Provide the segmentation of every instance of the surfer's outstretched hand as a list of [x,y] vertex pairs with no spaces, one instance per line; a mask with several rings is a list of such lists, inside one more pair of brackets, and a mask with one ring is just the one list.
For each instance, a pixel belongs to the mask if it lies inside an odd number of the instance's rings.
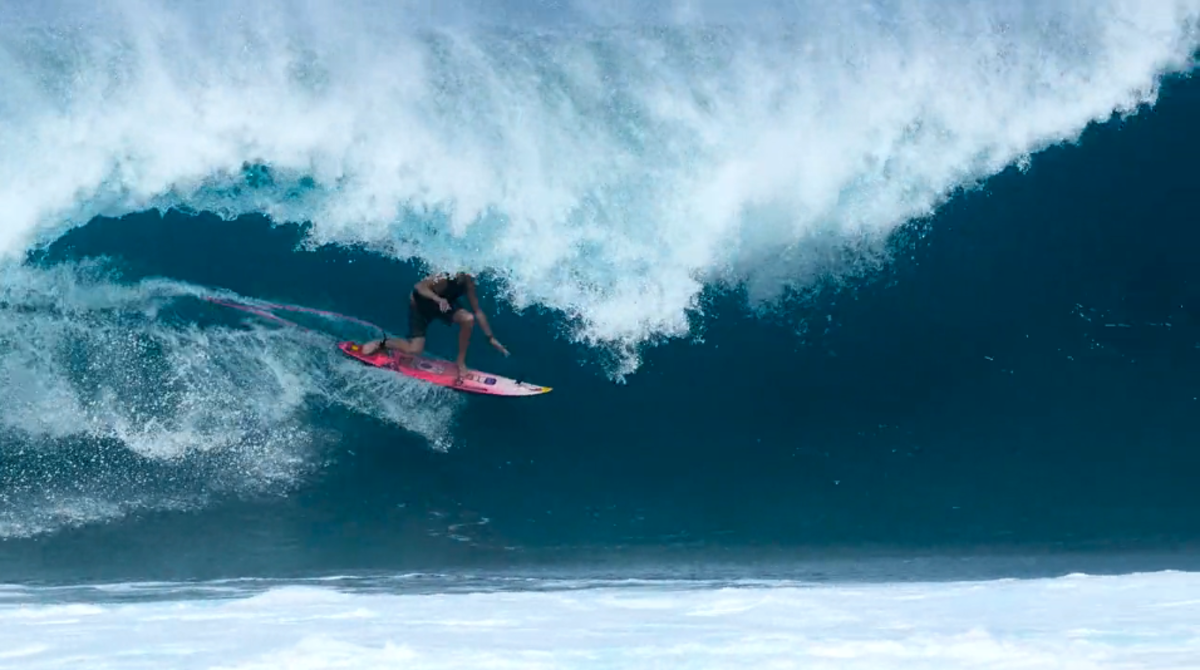
[[510,355],[508,351],[495,337],[491,337],[489,341],[492,345],[506,357]]

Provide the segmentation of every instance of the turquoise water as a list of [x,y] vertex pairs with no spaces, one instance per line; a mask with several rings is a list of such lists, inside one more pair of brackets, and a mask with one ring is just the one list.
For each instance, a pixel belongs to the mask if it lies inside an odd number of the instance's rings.
[[[507,570],[528,566],[639,570],[731,560],[753,578],[756,558],[987,555],[1046,557],[1061,552],[1174,551],[1197,540],[1194,470],[1200,334],[1192,207],[1198,90],[1190,75],[1200,8],[1192,1],[1138,3],[876,3],[841,9],[763,6],[734,22],[717,3],[677,11],[540,7],[528,26],[498,14],[342,5],[235,4],[3,8],[0,121],[0,247],[7,252],[0,308],[0,563],[8,581],[50,582],[299,576],[378,571]],[[467,265],[480,272],[493,327],[515,356],[503,360],[477,340],[472,365],[555,387],[549,396],[510,402],[463,396],[363,367],[336,352],[332,341],[376,335],[355,321],[297,316],[305,331],[219,307],[204,298],[280,303],[346,314],[402,335],[407,291],[426,270]],[[452,353],[453,333],[441,328],[430,337],[434,352]]]

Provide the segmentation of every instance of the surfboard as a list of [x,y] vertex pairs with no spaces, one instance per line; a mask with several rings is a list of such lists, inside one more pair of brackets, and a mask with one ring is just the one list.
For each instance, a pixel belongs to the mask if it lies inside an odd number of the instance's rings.
[[504,396],[532,396],[550,392],[551,388],[526,383],[502,376],[470,369],[463,379],[458,380],[457,367],[452,361],[424,356],[415,356],[395,351],[377,351],[370,355],[363,354],[359,343],[347,341],[338,343],[338,347],[347,355],[371,366],[387,369],[427,382],[457,390],[487,395]]

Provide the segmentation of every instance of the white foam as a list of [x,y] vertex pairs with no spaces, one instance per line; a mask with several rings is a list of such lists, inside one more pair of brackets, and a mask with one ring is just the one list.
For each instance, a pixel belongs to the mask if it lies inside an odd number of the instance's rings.
[[[162,311],[189,299],[211,295],[196,287],[160,279],[127,285],[110,282],[95,264],[59,266],[51,270],[8,267],[0,291],[0,449],[7,479],[0,509],[0,538],[30,535],[70,525],[117,517],[132,510],[185,508],[206,502],[212,495],[283,492],[322,462],[321,451],[336,438],[313,425],[307,413],[315,404],[335,405],[397,425],[425,438],[433,448],[447,449],[453,414],[461,402],[453,393],[358,365],[335,350],[332,338],[250,319],[247,327],[200,327],[182,319],[159,318]],[[102,441],[118,445],[136,457],[124,462],[105,455]],[[142,473],[137,459],[167,470]],[[227,310],[195,299],[192,309]]]
[[743,667],[888,670],[895,668],[1095,670],[1101,668],[1192,668],[1200,654],[1200,577],[1185,572],[1138,575],[960,583],[801,586],[785,583],[747,588],[680,587],[676,585],[612,586],[570,591],[421,595],[343,594],[327,588],[287,587],[239,600],[173,600],[92,606],[34,604],[36,589],[23,605],[0,604],[0,649],[17,650],[10,659],[0,656],[0,667],[59,668],[67,661],[92,668],[216,668],[244,670],[272,668],[401,667],[408,669],[548,668]]
[[[182,202],[230,214],[252,211],[316,223],[315,241],[360,243],[441,266],[493,267],[505,280],[514,306],[547,305],[570,317],[578,340],[625,349],[618,375],[636,366],[636,345],[660,335],[682,336],[704,282],[747,283],[756,300],[767,300],[819,273],[872,265],[882,237],[907,220],[928,214],[955,188],[995,173],[1051,143],[1074,139],[1088,123],[1154,100],[1162,73],[1187,69],[1199,44],[1200,0],[1078,0],[830,3],[819,0],[785,3],[677,2],[646,10],[636,3],[574,4],[569,28],[552,18],[535,25],[555,32],[486,32],[469,14],[481,10],[489,22],[524,4],[375,3],[334,0],[180,3],[133,0],[97,8],[53,1],[21,14],[13,7],[0,29],[0,252],[15,253],[93,215]],[[247,160],[273,166],[274,186],[233,189]],[[848,262],[829,252],[846,244],[856,251]],[[313,189],[296,189],[304,175],[316,179]]]

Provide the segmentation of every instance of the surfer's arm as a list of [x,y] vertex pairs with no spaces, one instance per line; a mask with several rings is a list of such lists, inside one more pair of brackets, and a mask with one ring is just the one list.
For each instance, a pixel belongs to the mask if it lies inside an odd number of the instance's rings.
[[472,280],[467,283],[466,289],[466,293],[473,312],[476,318],[476,322],[480,325],[485,335],[491,340],[495,339],[486,316],[479,303],[475,286],[475,282]]
[[434,275],[422,280],[415,285],[415,290],[421,295],[435,302],[440,303],[441,299],[433,290],[433,285],[440,280],[440,276]]

